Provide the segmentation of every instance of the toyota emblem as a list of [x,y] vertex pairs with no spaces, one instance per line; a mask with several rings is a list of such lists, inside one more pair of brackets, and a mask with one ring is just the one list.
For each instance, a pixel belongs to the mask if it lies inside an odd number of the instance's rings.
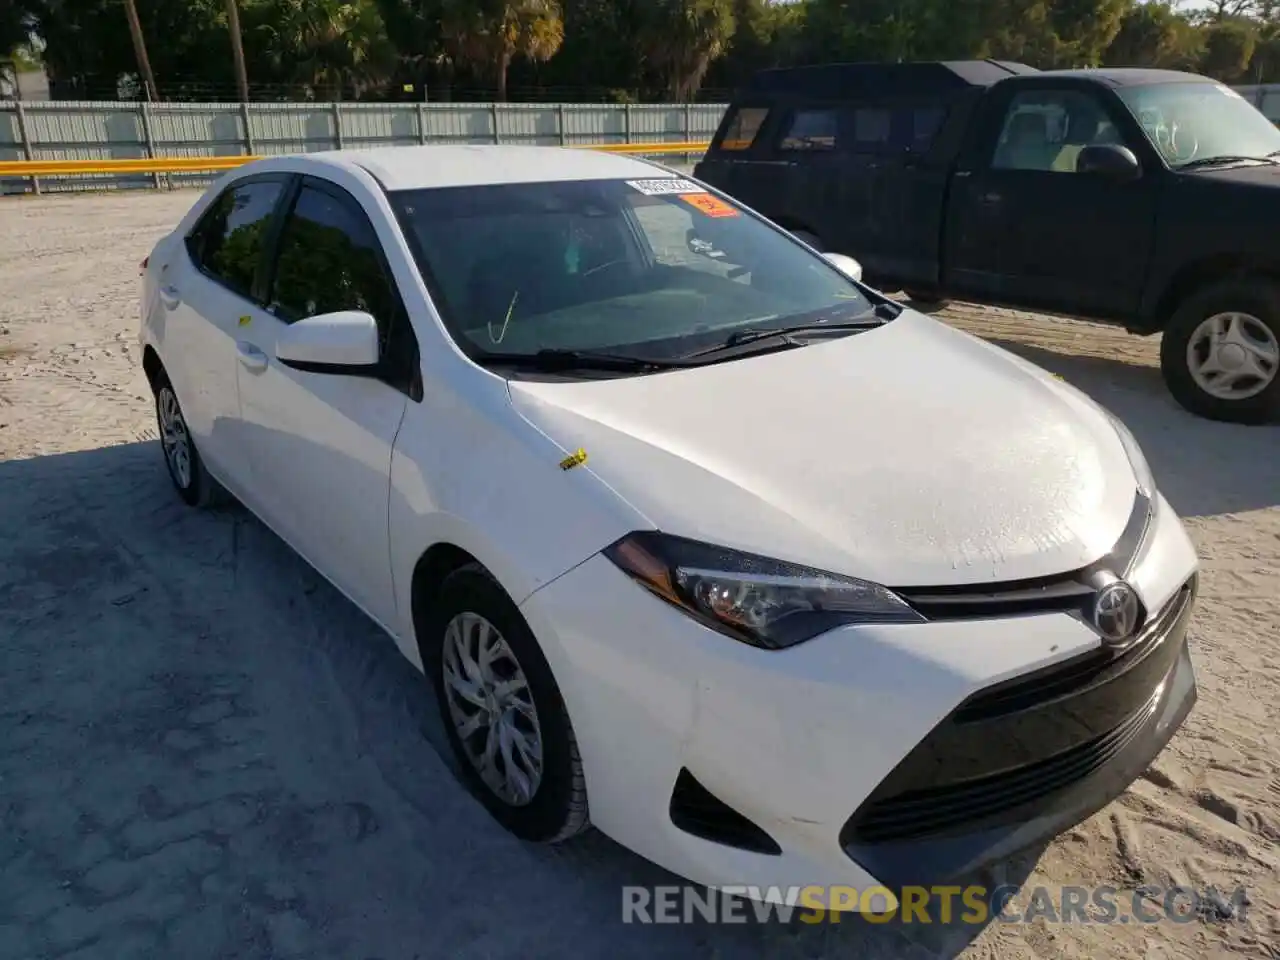
[[1105,641],[1119,643],[1129,638],[1138,627],[1141,609],[1139,599],[1134,589],[1123,580],[1114,580],[1101,588],[1095,596],[1092,614],[1093,625]]

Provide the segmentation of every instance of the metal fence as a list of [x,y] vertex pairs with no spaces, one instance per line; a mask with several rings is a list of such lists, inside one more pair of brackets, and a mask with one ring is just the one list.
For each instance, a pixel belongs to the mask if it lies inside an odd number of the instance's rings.
[[[653,105],[462,103],[161,103],[66,101],[0,102],[0,160],[92,160],[281,154],[347,148],[435,143],[497,143],[561,145],[692,142],[709,141],[719,123],[726,105],[698,103]],[[42,182],[45,190],[71,190],[199,184],[212,178],[206,173],[101,176]],[[0,191],[23,192],[30,185],[23,179],[0,180]]]

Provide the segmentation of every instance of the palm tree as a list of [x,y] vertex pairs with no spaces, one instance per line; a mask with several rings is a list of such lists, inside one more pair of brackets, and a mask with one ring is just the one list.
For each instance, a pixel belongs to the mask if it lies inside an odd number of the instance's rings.
[[558,51],[564,39],[563,13],[559,0],[450,0],[444,18],[445,33],[457,51],[457,59],[470,65],[480,73],[492,77],[495,83],[497,100],[505,101],[507,97],[507,74],[511,63],[518,56],[544,62]]
[[384,24],[375,5],[367,0],[274,0],[271,19],[259,27],[273,58],[285,74],[314,91],[322,91],[328,99],[341,100],[345,89],[359,90],[362,85],[386,81],[394,65],[394,49],[387,38]]
[[650,0],[645,4],[637,37],[648,62],[663,81],[667,94],[673,101],[684,102],[692,99],[712,62],[724,52],[735,27],[733,0]]

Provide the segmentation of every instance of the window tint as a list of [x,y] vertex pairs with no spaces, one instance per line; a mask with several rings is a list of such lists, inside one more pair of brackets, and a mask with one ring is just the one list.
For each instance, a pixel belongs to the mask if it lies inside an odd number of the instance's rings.
[[853,116],[853,124],[855,148],[871,145],[886,145],[890,142],[892,130],[892,113],[889,109],[864,107],[855,110]]
[[286,322],[325,313],[346,310],[360,310],[373,314],[385,334],[396,315],[399,301],[381,265],[378,242],[371,223],[353,200],[341,199],[328,192],[304,184],[283,227],[270,300],[271,308]]
[[763,107],[743,107],[735,110],[718,148],[722,150],[746,150],[751,147],[768,114],[768,109]]
[[941,126],[946,114],[945,108],[940,107],[919,107],[910,111],[911,123],[911,151],[916,152],[923,152],[928,150]]
[[1122,142],[1116,129],[1097,100],[1091,95],[1078,91],[1026,91],[1015,96],[1011,102],[992,159],[993,169],[1022,170],[1074,174],[1078,155],[1084,146],[1097,144],[1117,144]]
[[836,146],[838,119],[836,110],[798,110],[792,116],[779,146],[783,150],[834,150]]
[[252,181],[232,186],[216,200],[191,236],[189,247],[192,257],[201,268],[233,290],[247,297],[252,290],[255,273],[261,256],[264,239],[283,186],[281,181]]

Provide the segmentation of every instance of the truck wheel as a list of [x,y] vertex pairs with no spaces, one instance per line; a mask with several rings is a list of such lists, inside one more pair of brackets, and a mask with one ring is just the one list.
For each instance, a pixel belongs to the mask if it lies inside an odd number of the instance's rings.
[[820,239],[814,234],[808,231],[800,230],[793,230],[792,233],[795,238],[808,245],[819,252],[826,252],[826,248]]
[[904,289],[903,291],[914,306],[930,310],[944,309],[950,301],[926,290],[916,289]]
[[1175,399],[1190,412],[1209,419],[1246,424],[1266,423],[1280,413],[1280,287],[1267,280],[1247,278],[1220,282],[1196,292],[1177,308],[1165,329],[1161,344],[1161,366],[1164,379]]

